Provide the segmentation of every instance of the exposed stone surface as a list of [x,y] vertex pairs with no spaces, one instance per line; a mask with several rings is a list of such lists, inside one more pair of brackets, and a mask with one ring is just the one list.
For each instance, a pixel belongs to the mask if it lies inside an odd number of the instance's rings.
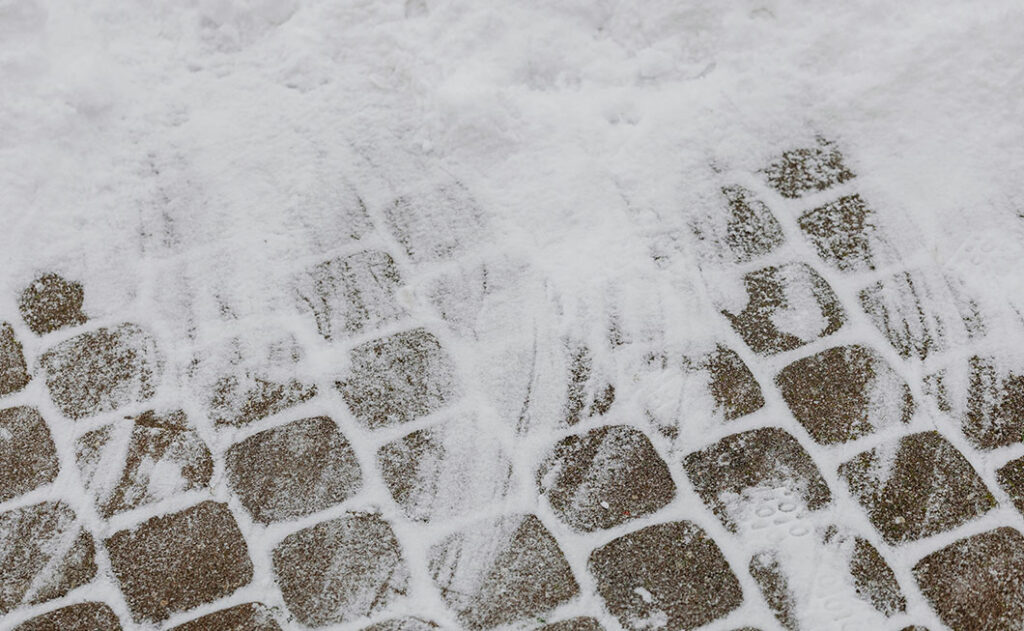
[[757,584],[764,599],[782,626],[791,631],[797,631],[800,627],[797,619],[795,595],[789,586],[787,578],[781,568],[776,554],[766,550],[753,556],[749,565],[749,571]]
[[374,340],[356,347],[351,352],[351,372],[345,380],[337,382],[337,386],[353,414],[363,424],[372,429],[403,423],[439,410],[448,404],[455,396],[454,366],[450,357],[433,334],[422,327]]
[[603,426],[582,435],[572,435],[558,442],[537,471],[538,489],[546,497],[556,515],[563,521],[578,530],[589,531],[612,527],[655,511],[670,503],[675,495],[675,487],[668,468],[644,433],[630,426]]
[[873,270],[879,260],[885,262],[892,257],[891,247],[880,235],[874,222],[874,213],[858,194],[846,196],[804,213],[799,219],[799,226],[816,248],[819,255],[824,261],[844,272]]
[[722,617],[742,603],[742,589],[715,542],[691,522],[681,521],[650,526],[615,539],[591,553],[588,566],[597,582],[597,588],[608,609],[627,630],[638,631],[655,625],[668,631],[695,628]]
[[604,631],[604,627],[594,618],[590,617],[582,616],[547,624],[537,628],[536,631]]
[[121,631],[122,627],[118,618],[107,604],[96,602],[85,602],[64,607],[30,619],[15,627],[12,631]]
[[780,225],[765,204],[755,198],[752,192],[740,186],[723,187],[722,192],[728,202],[729,214],[725,241],[736,263],[743,263],[771,252],[784,241],[784,236]]
[[1017,510],[1024,514],[1024,456],[1010,461],[998,469],[996,473],[999,484],[1009,496]]
[[816,146],[794,149],[783,152],[781,157],[764,170],[768,183],[784,197],[797,198],[812,192],[822,191],[852,179],[855,175],[843,164],[843,157],[836,147],[834,143],[819,137]]
[[967,438],[979,449],[993,449],[1024,441],[1024,366],[1015,366],[1009,370],[1001,366],[997,358],[973,356],[968,362],[968,376],[969,382],[966,405],[960,405],[962,429]]
[[297,421],[258,433],[231,447],[226,455],[227,471],[231,487],[256,522],[267,523],[289,519],[312,513],[342,502],[357,492],[362,483],[361,472],[354,452],[331,418],[316,417]]
[[49,429],[37,410],[31,407],[22,406],[0,410],[0,502],[9,500],[50,482],[58,475],[59,463],[55,447]]
[[719,344],[715,349],[697,361],[694,368],[708,372],[708,388],[716,404],[716,409],[722,413],[725,420],[733,420],[754,412],[762,408],[765,402],[761,388],[753,374],[736,352]]
[[160,369],[154,341],[144,330],[133,324],[126,323],[110,328],[102,328],[76,336],[53,347],[42,355],[40,362],[46,373],[46,382],[54,403],[66,417],[77,419],[114,410],[127,404],[143,402],[154,395]]
[[779,428],[764,428],[731,435],[700,451],[689,454],[684,460],[683,466],[697,493],[728,529],[735,531],[736,525],[727,510],[727,496],[741,496],[746,490],[758,487],[786,487],[801,497],[809,511],[825,507],[831,500],[831,493],[815,464],[795,438]]
[[390,619],[367,626],[361,631],[433,631],[439,628],[436,623],[417,617],[409,616]]
[[160,622],[176,612],[185,611],[228,595],[251,581],[253,570],[245,541],[226,504],[205,501],[182,511],[151,518],[135,528],[115,533],[105,541],[112,568],[134,618],[138,621]]
[[1017,631],[1024,626],[1024,536],[1012,528],[1003,527],[963,539],[925,557],[914,566],[913,571],[920,588],[944,623],[954,631]]
[[419,263],[448,259],[476,244],[475,238],[480,234],[482,218],[476,203],[464,186],[456,181],[435,187],[423,189],[398,198],[393,204],[385,208],[385,218],[390,231],[412,260]]
[[18,340],[13,329],[9,323],[3,322],[0,326],[0,396],[11,394],[24,388],[31,380],[24,357],[22,345]]
[[894,573],[875,547],[865,539],[857,537],[850,563],[850,572],[854,579],[857,595],[870,602],[879,612],[888,617],[906,611],[906,600]]
[[0,513],[0,614],[8,612],[23,604],[35,604],[63,596],[73,589],[91,581],[97,572],[94,556],[94,543],[90,534],[80,528],[73,511],[63,503],[45,502]]
[[864,452],[839,467],[839,474],[846,479],[853,494],[865,508],[871,521],[887,542],[893,545],[918,539],[951,529],[995,507],[995,499],[965,457],[937,432],[931,431],[903,437],[896,446],[884,446]]
[[20,313],[28,326],[35,334],[42,335],[65,327],[80,325],[86,322],[87,318],[81,311],[84,298],[84,290],[80,283],[67,280],[56,274],[48,273],[40,276],[24,289],[19,298],[18,304]]
[[285,537],[273,552],[273,566],[284,601],[289,610],[302,624],[315,627],[335,623],[349,622],[381,610],[406,592],[409,575],[400,547],[389,524],[378,515],[365,513],[348,513],[343,517],[319,523]]
[[444,600],[456,613],[462,624],[471,629],[484,629],[537,617],[576,596],[579,589],[571,570],[555,540],[534,515],[513,515],[479,523],[453,534],[431,548],[429,570]]
[[174,627],[170,631],[281,631],[281,628],[267,607],[259,603],[247,603],[212,613],[202,617]]
[[840,443],[870,434],[878,428],[901,422],[909,422],[914,410],[914,403],[908,386],[878,353],[859,344],[832,348],[794,362],[782,369],[775,379],[791,411],[816,442],[823,444]]

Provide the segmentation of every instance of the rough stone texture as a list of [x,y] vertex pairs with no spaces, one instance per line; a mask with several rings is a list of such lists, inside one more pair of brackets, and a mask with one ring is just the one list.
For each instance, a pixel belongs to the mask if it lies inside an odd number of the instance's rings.
[[262,523],[291,519],[319,511],[344,501],[357,492],[362,483],[361,472],[354,451],[331,419],[326,417],[316,417],[297,421],[258,433],[231,447],[226,455],[227,471],[231,487],[255,521]]
[[366,627],[361,631],[433,631],[439,628],[437,624],[431,621],[412,616],[401,617],[385,620]]
[[765,601],[783,627],[791,631],[796,631],[800,628],[796,614],[796,600],[793,592],[774,552],[766,551],[753,556],[749,565],[749,571],[757,584]]
[[469,248],[477,245],[476,238],[481,231],[482,217],[476,203],[463,185],[457,182],[451,182],[437,187],[420,190],[398,198],[393,204],[385,208],[385,217],[388,228],[413,261],[419,263],[449,259]]
[[591,552],[588,566],[597,582],[597,588],[608,609],[627,630],[636,631],[655,625],[668,631],[696,628],[724,616],[742,603],[742,589],[715,542],[691,522],[681,521],[650,526],[618,538]]
[[39,336],[66,327],[84,324],[88,318],[81,311],[84,298],[84,292],[81,283],[66,280],[57,274],[49,273],[40,276],[24,289],[19,298],[18,305],[20,313],[30,329]]
[[133,616],[138,621],[160,622],[171,615],[224,597],[250,582],[254,573],[245,541],[226,504],[206,501],[182,511],[151,518],[135,528],[115,533],[105,542],[113,570]]
[[118,618],[107,604],[96,602],[86,602],[67,606],[30,619],[15,627],[12,631],[121,631],[122,627]]
[[834,143],[819,137],[816,146],[795,149],[784,152],[781,157],[763,170],[768,183],[784,197],[797,198],[813,192],[822,191],[851,179],[855,176],[843,163],[843,157],[836,147]]
[[963,539],[925,557],[914,566],[913,571],[920,588],[944,623],[954,631],[1019,631],[1024,625],[1024,536],[1012,528],[1003,527]]
[[748,301],[743,310],[737,313],[722,311],[748,346],[757,353],[767,355],[795,349],[819,338],[835,333],[846,320],[845,312],[828,283],[811,267],[802,263],[790,263],[776,267],[769,267],[746,274],[743,279]]
[[59,463],[54,443],[46,423],[35,408],[23,406],[0,410],[0,502],[6,501],[30,491],[54,480],[59,472]]
[[453,362],[434,335],[421,327],[374,340],[356,347],[351,352],[351,372],[346,379],[336,384],[354,416],[365,426],[374,429],[407,422],[445,407],[455,397],[455,382]]
[[908,386],[878,353],[860,344],[832,348],[793,362],[781,370],[775,379],[789,408],[815,441],[822,444],[840,443],[870,434],[879,428],[901,422],[908,423],[914,411],[914,403]]
[[854,579],[857,595],[871,603],[877,611],[888,617],[906,611],[906,600],[894,573],[876,548],[865,539],[857,536],[850,562],[850,572]]
[[510,491],[512,468],[492,429],[482,424],[474,417],[453,419],[409,434],[382,446],[377,453],[377,462],[391,495],[409,519],[423,521],[455,517],[502,499]]
[[604,631],[604,627],[594,618],[590,617],[582,616],[547,624],[537,628],[536,631]]
[[569,345],[569,372],[567,384],[567,397],[564,413],[566,425],[577,425],[584,417],[599,416],[608,412],[615,400],[615,388],[611,383],[598,382],[594,373],[592,353],[584,344]]
[[0,614],[6,613],[21,605],[35,604],[63,596],[73,589],[86,584],[95,576],[97,569],[94,559],[94,543],[90,534],[80,528],[73,511],[63,503],[45,502],[0,513]]
[[395,294],[402,285],[402,280],[392,257],[385,252],[368,250],[318,263],[300,278],[298,291],[302,300],[313,313],[319,333],[327,340],[338,339],[397,320],[407,314],[406,309],[397,302]]
[[21,343],[17,339],[14,331],[9,323],[3,322],[0,326],[0,396],[4,396],[18,391],[25,387],[31,379],[26,364]]
[[815,247],[821,259],[843,272],[857,272],[875,269],[876,262],[885,262],[891,258],[891,248],[878,232],[874,222],[874,213],[858,194],[846,196],[804,213],[799,219],[799,226]]
[[40,362],[47,374],[46,381],[52,400],[65,416],[76,419],[114,410],[127,404],[143,402],[154,396],[160,370],[154,340],[137,325],[126,323],[110,328],[102,328],[76,336],[53,347],[42,355]]
[[852,493],[865,508],[871,521],[889,544],[895,545],[946,531],[986,512],[995,506],[995,500],[967,459],[937,432],[931,431],[903,437],[896,446],[884,446],[864,452],[839,467],[839,473],[848,483]]
[[676,489],[667,466],[644,433],[630,426],[603,426],[585,434],[568,436],[557,443],[541,465],[537,473],[538,489],[547,499],[556,515],[573,528],[587,532],[613,527],[662,508],[674,499]]
[[189,491],[208,487],[213,471],[213,462],[209,449],[195,431],[189,428],[184,412],[178,411],[162,414],[148,411],[135,418],[108,425],[86,433],[76,441],[76,459],[85,488],[93,497],[99,513],[104,518]]
[[968,376],[969,382],[966,404],[961,406],[961,426],[966,437],[979,449],[995,449],[1024,441],[1024,370],[1017,366],[1010,370],[1000,368],[998,358],[973,356],[969,360]]
[[760,486],[774,487],[785,486],[802,498],[809,511],[825,507],[831,500],[831,493],[815,464],[795,438],[779,428],[764,428],[731,435],[700,451],[689,454],[684,460],[683,466],[697,493],[728,529],[735,531],[737,526],[728,513],[727,498],[722,495],[741,496],[745,490]]
[[762,408],[765,402],[761,388],[751,371],[736,352],[719,344],[715,350],[707,354],[697,361],[694,367],[699,370],[707,371],[709,377],[708,388],[716,404],[716,410],[722,414],[725,420],[733,420],[754,412]]
[[386,607],[396,598],[406,593],[409,575],[400,547],[389,524],[378,515],[365,513],[348,513],[343,517],[316,524],[285,537],[273,552],[273,566],[284,601],[290,612],[303,624],[314,627],[352,621],[369,615]]
[[215,394],[210,403],[210,413],[215,422],[222,425],[242,426],[292,407],[315,396],[317,390],[316,386],[293,379],[282,382],[273,381],[260,376],[248,374],[244,376],[227,376],[220,379],[217,383]]
[[461,623],[471,629],[484,629],[528,619],[534,619],[577,596],[579,589],[571,570],[555,540],[534,515],[513,515],[494,520],[482,522],[453,534],[430,549],[429,571],[444,600],[456,613]]
[[169,631],[281,631],[281,628],[268,608],[259,603],[247,603],[212,613],[202,617],[174,627]]
[[736,263],[742,263],[767,254],[783,243],[784,237],[781,227],[766,205],[754,197],[750,191],[740,186],[723,187],[722,192],[728,202],[729,214],[725,241]]
[[1024,456],[1010,461],[997,470],[996,475],[999,484],[1009,496],[1014,505],[1018,511],[1024,514]]

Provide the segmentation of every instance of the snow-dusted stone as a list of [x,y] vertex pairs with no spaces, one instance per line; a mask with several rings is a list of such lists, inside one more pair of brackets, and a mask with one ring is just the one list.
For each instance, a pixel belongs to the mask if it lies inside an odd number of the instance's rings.
[[253,571],[245,540],[226,504],[206,501],[182,511],[152,518],[134,528],[117,532],[105,541],[112,567],[135,621],[159,622],[178,612],[182,612],[226,596],[252,581]]
[[54,346],[42,355],[40,362],[46,373],[46,381],[52,400],[64,415],[74,420],[114,410],[127,404],[144,402],[154,395],[160,369],[154,340],[141,328],[129,322],[110,328],[102,328],[79,335]]
[[15,627],[12,631],[121,631],[122,627],[118,618],[108,605],[100,602],[85,602],[64,607],[30,619]]
[[299,296],[314,316],[319,333],[327,340],[339,339],[398,320],[408,312],[396,301],[396,293],[403,283],[393,258],[387,252],[368,250],[318,263],[300,277],[298,283]]
[[86,433],[76,441],[76,459],[86,490],[92,495],[100,515],[106,518],[118,513],[163,500],[183,492],[208,487],[213,471],[213,461],[209,449],[195,431],[189,427],[184,412],[178,411],[162,414],[148,411],[135,418],[117,422]]
[[889,544],[895,545],[946,531],[983,514],[995,506],[995,500],[967,459],[951,444],[937,432],[929,431],[902,437],[896,445],[887,445],[864,452],[839,467],[839,473],[847,482],[853,495],[865,508],[872,523]]
[[693,224],[693,230],[703,249],[709,251],[709,258],[736,263],[745,263],[769,253],[781,245],[785,239],[780,225],[766,205],[754,196],[752,192],[740,185],[722,187],[722,193],[726,203],[727,212],[713,212],[709,217],[703,217]]
[[1024,514],[1024,456],[1010,461],[997,470],[996,474],[999,484],[1008,495],[1018,511]]
[[81,310],[84,299],[84,290],[80,283],[67,280],[56,274],[48,273],[40,276],[24,289],[19,298],[18,304],[20,313],[30,329],[39,336],[65,327],[81,325],[88,320]]
[[607,608],[625,628],[634,631],[656,628],[672,631],[696,628],[722,617],[740,605],[743,599],[741,587],[716,543],[699,527],[686,520],[647,527],[618,538],[591,553],[588,565],[597,582],[597,589]]
[[587,532],[613,527],[658,510],[673,500],[676,489],[667,465],[658,454],[645,434],[639,430],[628,426],[604,426],[580,435],[568,436],[557,443],[541,465],[537,473],[538,489],[547,499],[556,515],[573,528]]
[[30,491],[53,480],[58,475],[59,463],[55,447],[49,430],[45,422],[36,409],[31,407],[22,406],[0,410],[0,501],[6,501]]
[[796,600],[794,592],[790,587],[788,579],[781,567],[775,552],[771,551],[763,551],[754,555],[750,561],[748,569],[757,584],[763,598],[781,625],[790,631],[798,631],[799,627],[796,611]]
[[826,190],[853,178],[854,174],[843,164],[843,157],[834,143],[819,137],[816,146],[793,149],[783,152],[780,158],[763,170],[769,184],[785,198],[798,198],[810,193]]
[[413,616],[406,616],[385,620],[365,627],[362,631],[434,631],[439,628],[437,624],[431,621],[421,618]]
[[714,400],[716,411],[720,413],[726,421],[733,420],[752,413],[762,408],[765,402],[761,388],[753,374],[736,352],[722,345],[717,345],[715,349],[699,358],[691,367],[692,370],[707,372],[707,388]]
[[170,631],[281,631],[281,628],[268,608],[260,603],[247,603],[212,613],[172,628]]
[[4,396],[18,391],[25,387],[31,379],[26,364],[21,343],[17,339],[14,331],[9,323],[3,321],[0,325],[0,396]]
[[892,248],[875,225],[875,213],[864,201],[860,195],[854,194],[837,199],[802,214],[799,219],[799,226],[814,246],[822,260],[843,272],[856,272],[876,269],[876,263],[885,263],[894,258]]
[[848,565],[850,574],[853,579],[856,592],[861,599],[871,604],[878,611],[888,617],[906,611],[906,599],[892,569],[879,552],[870,542],[863,538],[840,530],[833,525],[825,533],[825,543],[840,548],[848,549]]
[[409,579],[409,572],[399,544],[389,524],[378,515],[366,513],[348,513],[343,517],[323,522],[288,535],[273,551],[273,566],[284,601],[290,612],[303,624],[313,627],[352,621],[384,609],[395,599],[405,594]]
[[358,491],[362,482],[360,469],[354,452],[331,418],[316,417],[297,421],[258,433],[231,447],[226,456],[228,478],[232,489],[256,522],[267,523],[290,519],[322,510],[346,500]]
[[872,349],[859,345],[832,348],[793,362],[781,370],[775,380],[789,408],[815,441],[821,444],[834,444],[848,441],[873,433],[876,429],[899,423],[908,423],[914,411],[914,402],[909,388],[882,357]]
[[731,435],[700,451],[689,454],[684,460],[683,466],[696,492],[728,529],[735,531],[737,526],[728,513],[728,502],[743,495],[744,491],[758,487],[774,488],[785,487],[801,498],[808,510],[816,510],[825,507],[831,500],[831,493],[814,462],[793,436],[778,428],[762,428]]
[[1003,527],[962,539],[925,557],[914,566],[913,572],[921,590],[944,623],[954,631],[1017,631],[1024,626],[1024,537],[1015,529]]
[[351,350],[351,373],[336,385],[355,417],[364,425],[373,429],[404,423],[439,410],[446,406],[455,396],[454,364],[435,336],[422,327],[367,342]]
[[512,469],[508,458],[500,447],[492,430],[484,426],[474,417],[453,419],[409,434],[385,445],[378,450],[377,462],[391,495],[409,519],[424,521],[458,516],[503,498],[510,490]]
[[427,187],[400,197],[387,207],[384,212],[388,228],[413,261],[419,263],[449,259],[476,245],[481,232],[483,219],[476,202],[461,183],[451,182],[435,187]]
[[976,356],[947,367],[935,374],[933,381],[939,409],[960,418],[962,432],[974,446],[980,449],[992,449],[1008,446],[1024,441],[1024,367],[1019,360],[1010,361],[998,356]]
[[4,614],[22,605],[35,604],[63,596],[73,589],[91,581],[97,572],[94,556],[95,549],[92,536],[81,528],[72,509],[62,503],[45,502],[0,513],[0,614]]
[[582,616],[547,624],[536,629],[536,631],[604,631],[604,628],[594,617]]
[[737,313],[722,311],[748,346],[757,353],[767,355],[795,349],[817,339],[834,333],[845,323],[846,315],[831,287],[813,268],[803,263],[790,263],[778,267],[772,266],[748,273],[742,278],[748,300],[744,309]]
[[538,617],[573,598],[580,590],[566,560],[556,541],[535,515],[511,515],[495,520],[479,522],[448,537],[430,550],[429,570],[444,600],[456,613],[461,623],[471,629],[485,629]]
[[592,352],[583,344],[570,344],[567,349],[569,356],[569,370],[567,382],[566,401],[564,408],[565,423],[570,426],[579,423],[584,417],[599,416],[608,412],[615,400],[615,390],[614,385],[599,379],[594,370]]

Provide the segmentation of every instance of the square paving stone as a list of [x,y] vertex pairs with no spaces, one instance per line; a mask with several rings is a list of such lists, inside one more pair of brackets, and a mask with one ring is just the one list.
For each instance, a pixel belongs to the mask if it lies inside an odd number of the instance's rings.
[[878,611],[887,617],[906,612],[906,599],[893,571],[874,545],[865,539],[848,532],[839,530],[836,526],[830,526],[825,532],[824,543],[847,549],[849,570],[858,597],[871,604]]
[[59,472],[59,463],[54,443],[46,423],[35,408],[24,406],[0,410],[0,502],[6,501],[53,481]]
[[142,402],[152,397],[159,378],[160,367],[154,341],[144,330],[133,324],[126,323],[110,328],[102,328],[79,335],[54,346],[43,354],[40,361],[46,373],[46,381],[52,400],[66,417],[77,419],[111,411],[128,404]]
[[374,429],[404,423],[439,410],[451,402],[455,395],[454,363],[435,336],[422,327],[367,342],[351,349],[351,373],[336,385],[355,417],[365,426]]
[[741,587],[716,543],[699,527],[689,522],[681,521],[650,526],[618,538],[592,552],[587,565],[597,582],[597,589],[607,608],[627,630],[638,631],[654,627],[672,631],[696,628],[724,616],[739,606],[743,599]]
[[965,403],[958,406],[962,409],[961,426],[966,437],[979,449],[995,449],[1024,441],[1024,365],[1005,366],[998,357],[986,357],[972,356],[968,362],[968,389]]
[[860,344],[832,348],[793,362],[781,370],[775,379],[790,410],[815,441],[821,444],[841,443],[871,434],[877,429],[899,423],[908,423],[914,411],[914,402],[908,386],[903,380],[877,352]]
[[252,580],[253,570],[244,538],[226,504],[206,501],[182,511],[152,518],[132,529],[118,532],[105,541],[112,567],[135,621],[159,622],[178,612],[185,611],[229,595]]
[[21,343],[17,339],[14,330],[8,322],[0,323],[0,396],[11,394],[24,388],[32,378],[28,373]]
[[94,544],[92,536],[81,528],[72,509],[62,503],[45,502],[0,513],[0,614],[6,613],[22,605],[35,604],[64,596],[73,589],[91,582],[97,571],[94,556]]
[[722,192],[728,203],[729,213],[725,242],[735,263],[744,263],[769,253],[782,244],[785,239],[781,226],[766,205],[755,197],[752,192],[741,186],[723,187]]
[[707,386],[716,404],[716,408],[723,416],[726,421],[733,420],[752,413],[762,408],[765,403],[761,387],[748,367],[736,352],[719,344],[715,350],[707,354],[695,362],[693,369],[706,371],[708,378]]
[[108,425],[86,433],[76,441],[76,459],[86,490],[92,495],[100,515],[104,518],[189,491],[208,487],[213,471],[213,462],[209,448],[194,430],[189,427],[184,413],[180,411],[159,414],[148,411],[135,418]]
[[728,496],[741,496],[746,490],[758,487],[786,487],[803,499],[808,511],[823,508],[831,502],[831,493],[814,462],[794,437],[780,428],[762,428],[731,435],[700,451],[689,454],[684,460],[683,466],[697,493],[728,529],[735,531],[736,525],[728,511]]
[[47,273],[36,278],[20,295],[18,303],[20,313],[30,329],[39,336],[66,327],[80,325],[88,320],[81,310],[84,299],[84,290],[80,283],[67,280],[55,273]]
[[169,631],[281,631],[281,628],[267,607],[259,603],[248,603],[215,612],[175,627]]
[[839,473],[848,483],[852,493],[865,508],[872,523],[890,545],[897,545],[949,530],[985,513],[996,505],[994,498],[966,458],[938,432],[930,431],[903,437],[896,445],[883,446],[862,453],[839,467]]
[[748,300],[746,306],[738,313],[721,311],[730,321],[734,329],[751,349],[762,355],[769,355],[798,348],[810,342],[838,331],[846,321],[846,315],[838,299],[829,285],[814,269],[803,263],[791,263],[776,267],[768,267],[747,274],[742,278]]
[[329,417],[316,417],[297,421],[258,433],[231,447],[226,455],[227,471],[231,487],[256,522],[265,523],[290,519],[316,512],[345,501],[360,489],[362,482],[361,472],[354,450]]
[[1024,456],[1010,461],[998,469],[996,473],[999,484],[1009,496],[1014,505],[1018,511],[1024,514]]
[[299,294],[314,316],[319,333],[328,340],[354,335],[399,319],[407,314],[407,310],[397,302],[396,293],[403,283],[394,260],[387,252],[368,250],[317,264],[299,279]]
[[385,620],[365,627],[361,631],[433,631],[439,628],[437,624],[431,621],[412,616],[407,616]]
[[119,620],[110,607],[103,603],[97,602],[85,602],[64,607],[30,619],[15,627],[12,631],[121,631],[122,627]]
[[675,495],[676,488],[668,468],[645,434],[637,429],[622,425],[601,427],[581,435],[573,435],[559,441],[543,462],[537,473],[538,489],[547,499],[556,515],[573,528],[587,532],[612,527],[656,511],[671,502]]
[[456,613],[461,623],[471,629],[485,629],[536,618],[577,596],[579,590],[576,580],[556,541],[535,515],[511,515],[499,519],[480,522],[449,536],[430,550],[429,571],[444,600]]
[[822,191],[852,179],[855,175],[843,164],[843,157],[836,147],[834,143],[819,137],[815,146],[794,149],[783,152],[781,157],[764,170],[767,182],[785,198],[798,198],[810,193]]
[[874,222],[874,212],[858,194],[843,197],[802,214],[799,219],[800,228],[815,247],[821,259],[844,273],[874,270],[877,262],[885,263],[894,258],[892,248],[879,232]]
[[432,188],[424,188],[400,197],[384,210],[387,227],[413,261],[419,263],[450,259],[464,251],[477,245],[482,226],[482,217],[476,202],[461,183],[451,182]]
[[302,624],[313,627],[353,621],[382,610],[407,591],[409,573],[401,548],[389,524],[378,515],[366,513],[348,513],[343,517],[326,521],[304,529],[285,537],[273,552],[273,568],[287,608]]
[[925,557],[914,566],[913,572],[921,590],[944,623],[954,631],[1018,631],[1024,627],[1024,536],[1012,528],[1004,527],[962,539]]
[[604,631],[604,627],[593,617],[582,616],[547,624],[537,628],[536,631]]
[[781,567],[776,554],[770,550],[753,555],[748,568],[758,586],[765,601],[781,625],[791,631],[798,631],[799,627],[796,611],[796,600],[795,595],[789,585],[788,579]]

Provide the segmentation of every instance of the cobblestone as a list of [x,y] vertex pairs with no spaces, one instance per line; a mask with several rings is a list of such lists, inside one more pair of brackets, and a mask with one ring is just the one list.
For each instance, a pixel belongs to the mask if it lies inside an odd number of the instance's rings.
[[59,472],[59,463],[55,446],[46,423],[35,408],[22,406],[0,410],[0,502],[9,500],[53,481]]

